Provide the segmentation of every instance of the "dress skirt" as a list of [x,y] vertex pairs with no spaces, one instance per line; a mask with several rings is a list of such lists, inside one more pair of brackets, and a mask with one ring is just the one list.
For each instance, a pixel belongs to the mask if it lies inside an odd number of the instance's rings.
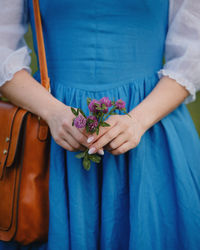
[[[106,151],[100,164],[92,163],[90,171],[84,170],[80,159],[75,158],[76,152],[67,151],[59,146],[52,138],[51,143],[50,188],[50,222],[48,243],[39,246],[34,244],[27,247],[20,247],[16,244],[0,243],[0,250],[33,249],[72,250],[94,250],[98,249],[105,250],[130,250],[134,249],[145,250],[162,250],[166,249],[173,250],[197,250],[200,245],[200,145],[200,141],[191,118],[185,105],[181,104],[178,108],[147,131],[143,136],[138,146],[121,155],[115,156]],[[86,101],[87,97],[94,99],[99,99],[105,96],[117,99],[122,98],[126,103],[127,110],[137,105],[151,92],[158,80],[155,75],[141,80],[121,84],[117,87],[109,86],[103,90],[97,90],[66,87],[61,84],[52,85],[52,93],[61,101],[72,107],[81,107],[87,114],[88,110]]]

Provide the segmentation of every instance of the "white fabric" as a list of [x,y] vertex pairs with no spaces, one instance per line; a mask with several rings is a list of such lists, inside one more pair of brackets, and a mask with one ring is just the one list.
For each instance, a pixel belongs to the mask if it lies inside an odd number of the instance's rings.
[[14,74],[18,71],[22,69],[26,69],[30,74],[31,72],[30,66],[31,60],[30,53],[31,51],[25,42],[24,38],[24,34],[27,32],[28,26],[27,14],[28,14],[26,3],[26,1],[22,0],[0,0],[0,87],[7,81],[12,79]]
[[180,84],[186,88],[191,94],[185,99],[185,104],[195,100],[197,91],[200,90],[200,0],[170,0],[169,21],[169,27],[165,45],[165,58],[166,62],[163,69],[158,72],[159,77],[168,76],[176,80]]
[[[169,17],[169,26],[166,40],[165,55],[166,62],[162,69],[158,73],[159,77],[168,76],[174,79],[183,86],[190,92],[190,96],[184,101],[187,103],[195,100],[195,95],[198,90],[200,90],[200,0],[170,0]],[[7,81],[11,79],[16,72],[22,69],[27,69],[29,73],[31,73],[30,64],[31,61],[30,56],[30,50],[24,40],[24,34],[26,33],[28,25],[26,0],[0,0],[0,81],[0,87]]]

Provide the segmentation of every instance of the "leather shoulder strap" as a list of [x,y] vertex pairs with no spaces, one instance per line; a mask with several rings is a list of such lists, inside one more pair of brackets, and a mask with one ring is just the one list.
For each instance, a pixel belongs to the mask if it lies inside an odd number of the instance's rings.
[[42,26],[41,21],[40,9],[39,4],[39,0],[33,0],[34,17],[36,30],[37,43],[39,60],[40,73],[41,77],[41,82],[42,86],[46,88],[49,92],[50,90],[50,81],[48,75],[47,65],[45,49],[44,42]]

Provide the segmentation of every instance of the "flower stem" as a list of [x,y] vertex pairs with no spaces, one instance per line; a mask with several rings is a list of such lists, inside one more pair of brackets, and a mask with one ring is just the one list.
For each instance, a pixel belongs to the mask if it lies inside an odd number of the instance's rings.
[[110,112],[105,115],[104,120],[105,122],[105,120],[111,113],[112,112],[116,109],[116,106],[114,106],[110,111]]
[[100,121],[99,123],[100,125],[103,120],[103,117],[104,115],[105,114],[101,113]]

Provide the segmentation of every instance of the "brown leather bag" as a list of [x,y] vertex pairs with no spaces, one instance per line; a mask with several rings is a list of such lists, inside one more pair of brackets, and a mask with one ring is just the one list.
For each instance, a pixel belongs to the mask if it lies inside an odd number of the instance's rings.
[[[50,133],[47,124],[41,119],[30,112],[5,101],[0,101],[0,240],[5,241],[16,241],[24,245],[34,242],[43,242],[47,241],[48,237],[49,209],[48,185],[49,179],[49,162],[50,140]],[[37,38],[41,76],[41,83],[48,90],[49,84],[43,38],[38,0],[33,0]]]

